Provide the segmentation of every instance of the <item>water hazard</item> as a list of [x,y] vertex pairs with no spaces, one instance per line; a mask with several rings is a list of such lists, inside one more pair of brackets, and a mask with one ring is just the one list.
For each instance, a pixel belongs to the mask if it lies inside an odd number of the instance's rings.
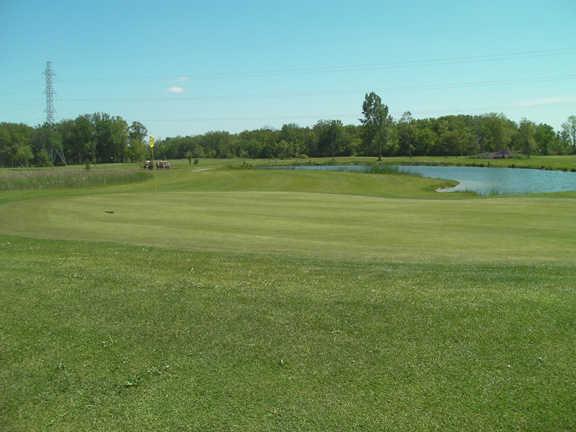
[[[466,167],[452,166],[432,166],[400,165],[390,167],[401,172],[420,175],[426,177],[457,181],[458,185],[439,191],[446,192],[473,192],[483,195],[500,194],[504,195],[513,194],[576,191],[576,172],[571,172],[531,169],[507,168]],[[278,169],[360,172],[368,173],[373,171],[373,167],[369,165],[303,165],[297,166],[272,167]]]

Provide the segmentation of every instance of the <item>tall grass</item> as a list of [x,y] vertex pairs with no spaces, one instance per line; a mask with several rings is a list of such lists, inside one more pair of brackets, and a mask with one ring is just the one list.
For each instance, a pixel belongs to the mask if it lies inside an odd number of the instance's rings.
[[0,170],[0,190],[32,190],[62,188],[74,188],[81,187],[119,184],[139,182],[151,178],[152,174],[135,168],[106,168],[91,170],[75,167],[70,168],[30,169],[14,169]]
[[375,174],[383,174],[406,175],[420,177],[424,177],[419,173],[415,173],[403,171],[399,169],[397,165],[391,165],[383,163],[373,164],[368,172],[368,173]]

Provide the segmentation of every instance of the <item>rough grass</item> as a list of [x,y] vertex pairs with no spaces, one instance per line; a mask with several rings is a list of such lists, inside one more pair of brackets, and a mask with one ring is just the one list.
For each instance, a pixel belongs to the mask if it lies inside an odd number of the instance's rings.
[[71,167],[61,168],[18,169],[0,169],[0,189],[5,191],[12,190],[68,188],[76,188],[88,186],[114,185],[118,184],[139,182],[151,178],[151,174],[137,168],[118,167],[86,169],[79,167]]
[[437,194],[435,180],[389,174],[316,173],[225,169],[242,161],[203,161],[191,170],[181,161],[174,170],[154,172],[152,181],[103,187],[3,192],[0,196],[0,373],[0,429],[8,431],[196,431],[297,430],[492,431],[496,430],[565,431],[576,429],[575,313],[576,309],[574,235],[575,194],[550,194],[537,197],[479,198],[469,194]]
[[1,324],[0,414],[4,430],[112,431],[233,430],[383,430],[415,431],[571,430],[576,429],[574,347],[576,300],[574,296],[575,266],[447,264],[367,263],[284,256],[188,252],[83,242],[44,241],[5,237],[0,239],[0,259],[5,267],[0,282]]

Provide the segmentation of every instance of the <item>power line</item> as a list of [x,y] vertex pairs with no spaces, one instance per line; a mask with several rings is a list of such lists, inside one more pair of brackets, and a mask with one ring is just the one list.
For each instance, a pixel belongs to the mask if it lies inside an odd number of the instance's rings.
[[[299,65],[287,66],[280,69],[273,68],[268,70],[248,71],[240,71],[235,67],[222,66],[221,69],[229,69],[234,72],[211,73],[207,76],[200,76],[193,73],[180,73],[180,78],[173,77],[146,75],[138,75],[139,80],[157,80],[173,82],[185,79],[181,82],[205,81],[220,80],[234,78],[256,78],[278,76],[297,73],[312,73],[319,72],[323,73],[380,70],[400,69],[410,67],[419,67],[428,66],[499,62],[520,59],[541,58],[555,56],[573,55],[576,51],[574,47],[546,50],[538,50],[516,51],[505,53],[496,53],[484,55],[468,56],[442,57],[423,59],[408,59],[397,62],[364,64],[320,65]],[[105,77],[100,76],[82,80],[82,82],[93,81],[134,81],[134,76],[126,77],[111,76]],[[73,82],[74,80],[63,79],[58,82]]]
[[[188,102],[219,99],[249,98],[278,99],[284,99],[287,97],[301,97],[329,95],[337,94],[341,95],[354,94],[361,94],[363,91],[355,90],[325,90],[327,91],[295,92],[280,94],[257,95],[253,94],[231,96],[227,95],[192,96],[135,97],[101,98],[63,98],[58,100],[64,102],[132,102],[136,103],[145,102]],[[497,87],[502,86],[506,87],[522,83],[545,83],[552,82],[567,81],[576,79],[576,74],[570,74],[562,76],[549,76],[533,78],[498,80],[466,81],[441,84],[435,83],[428,83],[421,85],[402,85],[386,87],[380,87],[374,90],[381,92],[396,90],[441,90],[476,87]]]
[[[575,54],[576,48],[560,48],[562,49],[544,50],[518,51],[514,52],[487,55],[438,58],[426,59],[410,59],[394,63],[359,64],[316,66],[295,66],[250,73],[250,76],[257,77],[265,76],[268,74],[300,72],[338,72],[368,70],[381,70],[401,68],[416,66],[443,65],[447,65],[501,61],[524,57],[529,58],[537,58],[553,56]],[[232,74],[225,74],[212,75],[206,79],[216,79],[220,76],[226,77]],[[193,80],[193,74],[189,75],[184,74],[189,80]],[[233,75],[238,77],[239,73],[236,70]]]
[[[278,120],[311,120],[332,119],[355,118],[361,116],[359,111],[354,113],[315,114],[313,115],[281,115],[261,117],[260,116],[246,117],[192,117],[172,119],[142,119],[141,121],[147,123],[180,123],[206,121],[259,121],[264,122]],[[537,104],[531,105],[523,105],[516,103],[516,104],[481,106],[457,107],[438,108],[429,110],[413,110],[412,114],[421,118],[424,116],[465,115],[464,113],[483,111],[486,113],[497,112],[508,109],[530,109],[542,106]],[[571,104],[575,102],[572,99],[559,103]],[[478,114],[468,114],[472,116]]]

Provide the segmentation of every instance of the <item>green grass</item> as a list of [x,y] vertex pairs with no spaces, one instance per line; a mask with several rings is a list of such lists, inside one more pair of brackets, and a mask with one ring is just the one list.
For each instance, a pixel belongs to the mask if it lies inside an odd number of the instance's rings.
[[576,429],[575,347],[576,279],[574,220],[575,194],[482,198],[468,194],[439,194],[432,191],[442,182],[404,175],[266,171],[225,168],[241,161],[207,161],[190,170],[181,160],[174,170],[158,172],[149,181],[102,187],[7,192],[0,196],[0,423],[5,431],[152,431],[341,430],[446,431],[475,430],[567,431]]
[[[310,255],[348,259],[354,258],[399,261],[478,261],[569,262],[576,247],[576,238],[573,234],[576,199],[557,200],[529,198],[482,200],[445,200],[385,199],[350,195],[283,192],[178,192],[154,192],[99,194],[59,199],[30,200],[6,205],[0,213],[0,233],[57,239],[61,238],[94,241],[117,241],[141,245],[171,247],[180,249],[240,252],[249,251],[279,254]],[[553,224],[548,217],[554,215]]]
[[[562,155],[560,156],[533,156],[529,158],[524,156],[507,159],[488,159],[466,156],[451,156],[441,157],[437,156],[395,157],[387,157],[383,159],[382,163],[387,164],[412,164],[435,165],[447,165],[470,166],[493,167],[532,168],[538,169],[565,170],[576,171],[576,155]],[[335,158],[319,158],[280,160],[272,162],[275,164],[320,164],[343,163],[364,163],[377,164],[377,158],[373,157],[337,157]],[[251,164],[267,164],[271,161],[259,160],[257,161],[250,161]]]
[[403,157],[386,158],[386,163],[401,163],[408,164],[412,163],[421,164],[444,165],[476,166],[495,167],[528,168],[558,170],[565,170],[576,171],[576,155],[568,156],[539,156],[505,159],[486,159],[470,157],[428,157],[428,156],[409,158]]

